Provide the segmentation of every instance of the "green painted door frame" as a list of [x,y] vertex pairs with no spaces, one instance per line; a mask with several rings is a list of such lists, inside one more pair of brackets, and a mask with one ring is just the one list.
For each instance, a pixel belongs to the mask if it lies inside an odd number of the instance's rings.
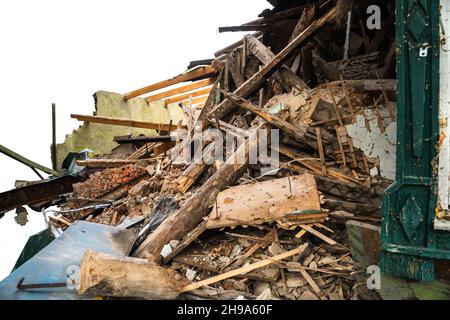
[[396,182],[386,190],[383,202],[383,222],[381,234],[382,244],[381,267],[382,272],[401,277],[425,281],[435,280],[435,259],[450,259],[450,232],[434,230],[435,209],[437,205],[437,168],[438,154],[436,148],[439,132],[439,63],[440,41],[440,0],[397,0],[396,30],[397,34],[397,72],[398,82],[397,115],[397,165]]

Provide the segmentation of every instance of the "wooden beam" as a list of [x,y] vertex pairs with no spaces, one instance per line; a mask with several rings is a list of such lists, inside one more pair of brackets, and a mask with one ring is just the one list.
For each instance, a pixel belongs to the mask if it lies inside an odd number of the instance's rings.
[[[296,87],[300,90],[310,89],[291,69],[284,65],[279,71],[275,72],[276,79],[280,81],[283,87],[289,92],[293,88],[291,87]],[[249,50],[260,60],[263,65],[267,65],[275,58],[275,54],[259,40],[250,35],[244,36],[247,41]]]
[[161,89],[165,88],[172,85],[183,82],[196,79],[201,77],[208,76],[212,75],[217,73],[217,69],[211,66],[206,66],[204,67],[198,68],[176,76],[172,78],[144,87],[128,93],[124,95],[124,99],[126,100],[148,93]]
[[241,108],[245,110],[249,111],[258,116],[262,118],[272,125],[282,130],[287,134],[295,139],[296,141],[309,144],[317,150],[316,142],[312,143],[305,139],[305,135],[307,131],[305,126],[300,127],[300,126],[295,127],[286,121],[282,119],[275,115],[270,114],[264,110],[258,107],[249,101],[240,97],[233,93],[221,90],[222,92],[227,99]]
[[271,29],[273,27],[270,25],[265,24],[261,24],[259,25],[251,25],[233,26],[223,27],[219,27],[218,30],[219,33],[228,32],[239,32],[258,31],[267,31]]
[[301,254],[308,247],[308,243],[306,243],[297,248],[280,254],[252,264],[247,265],[242,267],[219,275],[185,286],[180,292],[185,292],[200,288],[204,286],[213,284],[223,280],[243,274],[247,273],[254,270],[267,266],[275,262],[283,260],[292,256]]
[[132,164],[136,164],[139,160],[129,159],[91,159],[87,160],[79,160],[75,162],[79,166],[91,168],[109,168],[120,167],[126,165]]
[[198,104],[202,104],[207,102],[208,96],[206,95],[199,97],[192,99],[193,100],[188,99],[181,101],[184,104],[193,104],[191,105]]
[[[201,223],[203,217],[209,213],[211,207],[214,203],[219,192],[233,183],[241,177],[247,167],[247,161],[238,161],[242,157],[247,160],[250,148],[258,145],[258,139],[254,136],[248,138],[228,160],[188,199],[180,209],[173,213],[156,228],[135,251],[134,256],[157,261],[161,259],[160,252],[164,245],[168,243],[172,240],[179,240]],[[257,130],[264,125],[254,128]]]
[[[150,129],[162,131],[177,131],[177,126],[175,125],[165,124],[136,120],[117,118],[108,117],[92,116],[87,115],[71,114],[71,117],[80,121],[111,125],[123,126],[139,128]],[[182,128],[187,130],[187,126],[183,125]]]
[[175,299],[179,294],[182,288],[186,286],[188,280],[182,277],[174,270],[157,265],[146,260],[95,252],[91,250],[87,250],[82,259],[80,269],[80,282],[76,292],[81,295],[123,297],[137,297],[147,299]]
[[210,85],[209,87],[201,89],[196,91],[190,92],[180,95],[164,100],[165,105],[168,105],[174,103],[180,102],[185,100],[189,100],[191,97],[193,98],[209,94],[212,88]]
[[[260,87],[266,78],[267,78],[280,66],[284,63],[284,62],[294,51],[299,46],[326,23],[334,19],[337,12],[337,7],[332,7],[334,8],[312,23],[297,37],[284,48],[281,52],[276,55],[274,59],[242,84],[241,86],[234,91],[234,93],[244,98],[246,98]],[[213,119],[217,118],[222,119],[231,112],[234,106],[233,102],[227,99],[223,100],[216,108],[211,111],[210,115],[205,115],[205,119],[198,119],[200,120]]]
[[327,243],[331,245],[335,245],[338,243],[332,239],[329,238],[318,231],[307,225],[299,225],[301,228],[319,238]]
[[[361,91],[381,91],[381,85],[385,91],[393,92],[397,92],[397,79],[380,79],[382,80],[374,79],[362,79],[360,80],[345,80],[345,85]],[[338,81],[329,82],[331,86],[337,85],[341,85],[343,81],[337,80]]]
[[148,103],[170,97],[180,94],[195,90],[201,88],[214,84],[215,80],[215,78],[207,78],[209,79],[202,80],[186,85],[182,86],[166,91],[153,95],[145,97],[145,99]]

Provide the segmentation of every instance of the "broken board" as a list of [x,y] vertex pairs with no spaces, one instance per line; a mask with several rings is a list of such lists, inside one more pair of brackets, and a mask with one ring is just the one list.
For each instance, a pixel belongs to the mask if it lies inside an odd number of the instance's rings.
[[232,187],[218,194],[216,203],[208,219],[206,227],[208,229],[218,228],[241,225],[256,225],[267,222],[281,220],[288,222],[297,221],[300,223],[306,219],[310,220],[315,218],[322,219],[324,214],[321,211],[318,191],[314,177],[308,174],[295,176],[261,182],[247,185]]

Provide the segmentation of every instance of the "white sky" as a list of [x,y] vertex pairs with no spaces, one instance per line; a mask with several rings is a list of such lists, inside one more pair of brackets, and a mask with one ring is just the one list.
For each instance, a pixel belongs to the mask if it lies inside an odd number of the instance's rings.
[[[219,26],[238,25],[255,19],[262,10],[271,6],[264,0],[198,0],[194,1],[172,0],[159,1],[129,0],[81,0],[75,1],[41,0],[15,0],[11,1],[0,1],[0,72],[1,108],[0,143],[38,163],[51,167],[50,154],[51,132],[51,103],[55,101],[57,108],[57,143],[63,142],[66,134],[70,133],[80,125],[77,121],[69,118],[70,113],[91,114],[94,110],[93,92],[103,90],[124,93],[184,72],[190,60],[212,58],[214,52],[240,39],[244,33],[216,33]],[[29,210],[29,222],[24,228],[14,222],[14,213],[10,212],[0,222],[0,280],[8,275],[29,236],[45,228],[42,214]],[[27,167],[0,154],[0,192],[12,189],[15,180],[36,180],[37,176]]]

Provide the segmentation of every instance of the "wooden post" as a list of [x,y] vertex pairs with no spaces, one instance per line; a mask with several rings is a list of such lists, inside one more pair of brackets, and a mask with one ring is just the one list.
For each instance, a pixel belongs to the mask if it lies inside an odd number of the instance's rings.
[[175,299],[181,291],[189,282],[181,277],[175,270],[165,268],[146,260],[127,257],[116,256],[87,250],[82,259],[80,270],[80,283],[76,293],[84,295],[138,298],[151,299]]
[[[170,216],[158,227],[153,231],[139,247],[134,254],[135,257],[146,258],[158,262],[161,258],[160,252],[163,246],[173,240],[179,240],[196,227],[209,212],[211,207],[214,203],[219,192],[224,188],[234,183],[244,172],[247,167],[247,160],[250,148],[257,146],[258,140],[256,136],[251,136],[238,149],[230,158],[227,162],[220,167],[212,177],[187,200],[184,206]],[[244,161],[239,161],[242,154],[245,158]],[[258,130],[261,126],[254,129]]]
[[54,103],[52,103],[52,138],[51,155],[52,165],[52,169],[56,171],[57,169],[57,160],[56,141],[56,104]]

